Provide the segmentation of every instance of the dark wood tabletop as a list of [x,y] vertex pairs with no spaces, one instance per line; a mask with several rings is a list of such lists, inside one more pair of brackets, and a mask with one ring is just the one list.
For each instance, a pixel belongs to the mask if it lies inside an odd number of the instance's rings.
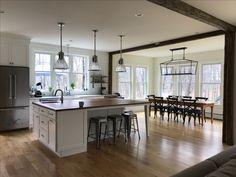
[[[90,99],[72,100],[65,100],[63,104],[59,102],[57,103],[47,103],[37,102],[33,102],[33,104],[40,106],[56,111],[74,110],[76,109],[90,109],[94,108],[111,107],[122,106],[141,105],[145,105],[149,104],[149,101],[147,100],[130,100],[126,99],[108,98],[102,98],[100,99]],[[79,102],[82,101],[84,102],[84,106],[81,108],[79,106]]]

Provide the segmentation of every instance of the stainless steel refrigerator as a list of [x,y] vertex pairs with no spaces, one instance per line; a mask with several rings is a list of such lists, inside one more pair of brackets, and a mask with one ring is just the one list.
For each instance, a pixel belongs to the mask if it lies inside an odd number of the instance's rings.
[[4,66],[0,66],[0,131],[12,130],[17,129],[25,128],[29,127],[29,72],[29,68],[27,67],[20,67]]

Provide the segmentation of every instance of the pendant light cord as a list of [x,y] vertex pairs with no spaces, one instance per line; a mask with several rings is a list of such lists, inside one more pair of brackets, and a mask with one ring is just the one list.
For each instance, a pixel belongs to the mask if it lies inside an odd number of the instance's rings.
[[60,25],[60,51],[62,51],[62,22]]
[[122,58],[122,41],[123,35],[120,35],[120,58]]
[[94,55],[96,55],[96,34],[97,30],[93,30],[94,34]]

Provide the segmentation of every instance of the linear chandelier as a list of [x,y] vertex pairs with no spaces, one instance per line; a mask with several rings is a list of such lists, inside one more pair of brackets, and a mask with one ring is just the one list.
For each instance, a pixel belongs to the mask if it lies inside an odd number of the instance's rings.
[[[172,54],[171,60],[161,63],[160,66],[161,75],[196,75],[196,74],[198,63],[197,61],[188,59],[185,56],[185,49],[186,51],[187,47],[180,47],[182,48],[177,48],[171,49],[169,50],[173,53]],[[181,50],[183,51],[183,57],[179,59],[174,59],[174,52]]]

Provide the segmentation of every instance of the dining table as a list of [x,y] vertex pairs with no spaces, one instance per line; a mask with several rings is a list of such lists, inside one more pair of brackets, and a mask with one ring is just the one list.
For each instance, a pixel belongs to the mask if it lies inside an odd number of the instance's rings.
[[[215,103],[214,101],[196,101],[196,107],[201,109],[201,119],[202,125],[203,127],[205,116],[205,112],[206,108],[210,108],[211,112],[210,111],[211,115],[211,124],[213,124],[213,115]],[[156,100],[153,98],[148,98],[149,101],[153,103],[153,102],[158,101],[156,102],[160,102],[160,100]],[[183,106],[184,102],[183,104],[183,101],[179,100],[177,104],[180,106]],[[168,100],[167,99],[163,99],[163,104],[168,104]]]

